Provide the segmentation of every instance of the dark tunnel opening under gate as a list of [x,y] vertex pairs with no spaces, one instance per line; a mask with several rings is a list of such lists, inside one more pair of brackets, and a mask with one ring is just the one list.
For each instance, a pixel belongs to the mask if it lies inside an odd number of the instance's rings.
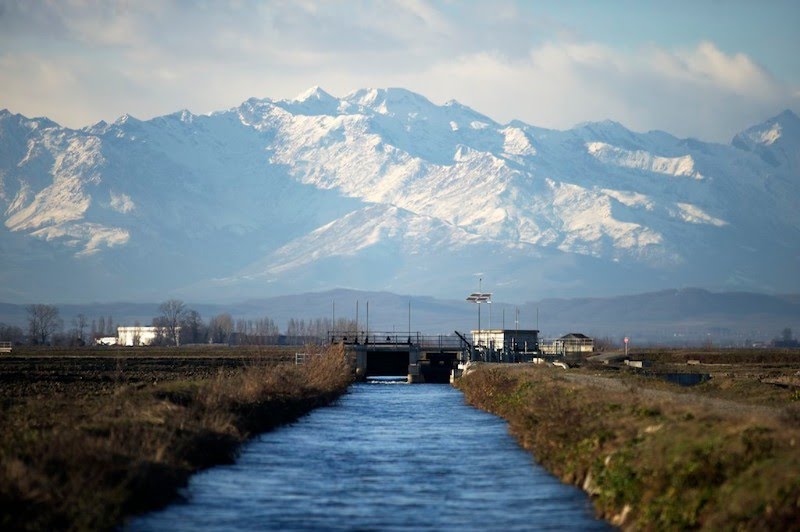
[[409,351],[392,352],[388,351],[367,351],[366,377],[384,377],[407,376],[409,364]]

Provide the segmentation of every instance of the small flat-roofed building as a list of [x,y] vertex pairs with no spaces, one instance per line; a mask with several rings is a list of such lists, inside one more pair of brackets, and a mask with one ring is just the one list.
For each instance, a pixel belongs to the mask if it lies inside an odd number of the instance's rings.
[[555,349],[557,353],[566,355],[589,354],[594,351],[594,343],[592,338],[580,333],[570,333],[555,340]]
[[539,352],[539,330],[517,329],[482,329],[482,330],[471,330],[473,344],[477,347],[483,347],[498,351],[529,352]]
[[120,326],[117,328],[118,336],[118,345],[129,346],[150,345],[155,341],[159,334],[160,327],[146,326]]
[[109,336],[107,337],[99,337],[95,339],[95,345],[105,346],[109,346],[118,345],[118,337]]

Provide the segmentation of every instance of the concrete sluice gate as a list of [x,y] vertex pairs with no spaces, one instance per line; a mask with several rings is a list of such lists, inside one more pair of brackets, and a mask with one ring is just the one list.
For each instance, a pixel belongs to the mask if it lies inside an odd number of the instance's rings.
[[469,359],[469,353],[471,346],[461,334],[457,332],[453,335],[426,336],[419,333],[350,333],[329,333],[331,342],[343,345],[352,358],[357,379],[362,380],[374,377],[407,377],[408,383],[449,383],[454,372],[458,367],[458,363]]
[[359,379],[365,379],[373,377],[407,377],[409,383],[449,383],[453,369],[457,368],[459,352],[418,352],[414,350],[365,350],[357,352],[356,374]]

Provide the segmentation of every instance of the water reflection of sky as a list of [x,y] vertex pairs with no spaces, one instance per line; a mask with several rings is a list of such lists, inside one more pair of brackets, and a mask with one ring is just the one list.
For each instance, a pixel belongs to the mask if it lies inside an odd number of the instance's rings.
[[574,487],[563,485],[540,467],[510,438],[505,421],[465,405],[461,393],[446,385],[400,385],[400,380],[378,380],[355,385],[335,406],[318,410],[292,425],[264,435],[245,446],[237,464],[215,468],[194,477],[188,489],[189,503],[177,504],[131,523],[131,530],[235,530],[248,529],[295,530],[476,530],[607,529],[607,524],[595,520],[587,497]]

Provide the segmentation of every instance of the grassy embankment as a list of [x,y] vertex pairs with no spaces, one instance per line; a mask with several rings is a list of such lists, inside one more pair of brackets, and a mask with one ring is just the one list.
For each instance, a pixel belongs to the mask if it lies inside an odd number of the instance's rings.
[[[690,389],[633,375],[583,369],[566,371],[553,367],[484,366],[457,382],[469,403],[507,419],[513,436],[545,467],[565,482],[577,485],[589,493],[600,516],[625,529],[673,530],[690,528],[719,529],[774,530],[800,530],[800,395],[795,388],[770,387],[777,390],[764,395],[758,383],[734,383],[746,379],[720,377]],[[740,390],[736,402],[722,398],[732,390],[729,380]],[[754,392],[755,401],[748,401],[748,392]]]
[[247,358],[237,358],[232,351],[198,358],[192,350],[181,349],[151,357],[118,355],[113,351],[78,353],[82,357],[47,357],[38,351],[33,358],[15,356],[0,361],[0,529],[93,529],[110,529],[122,523],[126,517],[162,506],[174,499],[191,474],[200,469],[233,460],[240,444],[252,435],[292,421],[312,409],[333,402],[351,383],[352,371],[340,350],[333,350],[305,365],[275,364],[275,353],[259,356],[260,350],[243,351]]

